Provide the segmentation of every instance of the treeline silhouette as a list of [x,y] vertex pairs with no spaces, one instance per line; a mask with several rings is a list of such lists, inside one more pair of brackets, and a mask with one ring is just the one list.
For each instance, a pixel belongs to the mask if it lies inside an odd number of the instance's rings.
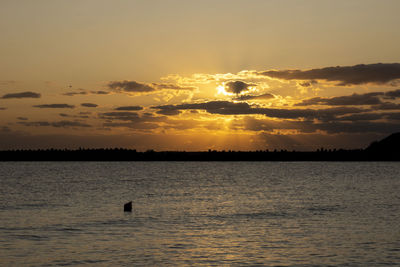
[[75,150],[67,149],[8,150],[4,151],[0,151],[0,160],[3,161],[400,161],[400,133],[396,133],[380,141],[373,142],[370,146],[365,149],[354,149],[350,150],[340,149],[327,149],[321,148],[312,152],[279,150],[270,151],[266,150],[254,151],[220,151],[212,150],[196,152],[176,151],[166,151],[158,152],[151,150],[140,152],[133,149],[116,148],[110,149],[88,149],[80,148]]

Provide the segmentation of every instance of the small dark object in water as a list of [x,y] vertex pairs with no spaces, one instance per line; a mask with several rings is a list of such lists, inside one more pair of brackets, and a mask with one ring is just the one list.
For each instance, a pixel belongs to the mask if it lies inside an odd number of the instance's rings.
[[132,202],[132,201],[125,204],[124,205],[124,212],[131,212],[132,210]]

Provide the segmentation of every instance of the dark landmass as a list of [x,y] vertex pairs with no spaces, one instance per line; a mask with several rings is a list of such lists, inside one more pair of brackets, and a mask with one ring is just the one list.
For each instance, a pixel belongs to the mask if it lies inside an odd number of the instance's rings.
[[75,150],[63,149],[31,150],[14,150],[0,151],[0,161],[400,161],[400,133],[395,133],[380,141],[373,142],[371,145],[364,149],[354,149],[350,150],[340,149],[326,149],[322,148],[312,152],[305,152],[281,150],[267,151],[218,151],[212,150],[201,152],[169,151],[158,152],[151,150],[144,152],[139,152],[133,149],[124,149],[120,148],[108,149],[79,149]]

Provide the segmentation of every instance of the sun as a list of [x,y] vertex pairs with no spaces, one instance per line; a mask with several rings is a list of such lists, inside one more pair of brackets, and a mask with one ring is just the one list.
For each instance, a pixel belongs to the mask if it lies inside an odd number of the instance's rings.
[[234,93],[227,92],[225,89],[224,85],[219,85],[218,87],[217,85],[217,89],[216,87],[218,93],[217,93],[218,95],[221,94],[225,96],[232,96],[233,94]]

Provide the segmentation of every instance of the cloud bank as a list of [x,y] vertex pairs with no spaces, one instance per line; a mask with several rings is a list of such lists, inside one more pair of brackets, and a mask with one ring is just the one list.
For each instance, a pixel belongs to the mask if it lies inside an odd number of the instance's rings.
[[400,63],[379,63],[375,64],[363,64],[352,66],[340,66],[306,70],[280,70],[282,71],[271,70],[262,72],[258,72],[258,74],[274,78],[289,80],[324,80],[334,82],[338,82],[338,85],[342,86],[351,85],[356,85],[368,83],[383,84],[400,78]]
[[72,108],[76,107],[74,105],[64,104],[43,104],[39,105],[35,105],[32,107],[39,108]]
[[297,119],[301,118],[314,119],[322,119],[326,120],[335,116],[347,114],[358,113],[368,111],[367,109],[363,109],[351,107],[341,107],[322,109],[280,109],[268,108],[252,107],[248,104],[243,102],[239,103],[224,101],[210,101],[210,102],[186,104],[154,106],[153,109],[166,110],[170,112],[174,110],[204,110],[211,114],[230,115],[264,115],[270,117],[285,119]]
[[113,109],[115,110],[130,111],[136,111],[143,110],[143,107],[139,106],[120,106],[122,107],[117,107]]
[[14,98],[18,99],[23,98],[40,98],[42,94],[28,91],[26,92],[14,93],[6,94],[1,97],[3,99],[10,99]]
[[98,106],[97,104],[91,103],[81,103],[81,106],[86,107],[94,108]]

